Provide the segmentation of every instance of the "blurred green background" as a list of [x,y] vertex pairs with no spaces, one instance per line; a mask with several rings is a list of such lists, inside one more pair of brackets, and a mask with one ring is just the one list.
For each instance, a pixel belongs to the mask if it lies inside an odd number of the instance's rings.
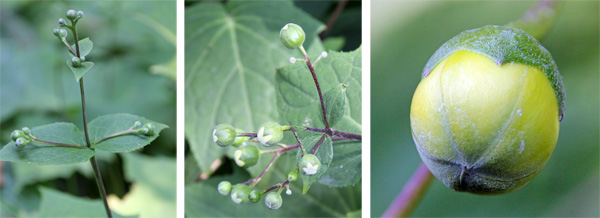
[[[435,178],[422,201],[415,209],[413,216],[443,216],[458,217],[481,216],[580,216],[599,217],[599,136],[599,1],[566,1],[555,24],[541,44],[551,52],[563,77],[567,93],[566,115],[561,124],[558,142],[552,156],[543,170],[530,184],[515,192],[498,196],[482,196],[452,191]],[[373,216],[380,216],[404,186],[421,161],[411,135],[409,113],[413,93],[420,80],[420,75],[427,61],[442,44],[462,31],[490,24],[501,25],[520,18],[536,1],[383,1],[373,0],[371,8],[371,112],[372,144],[371,157],[371,212]]]
[[[175,216],[176,89],[174,60],[175,56],[176,9],[174,0],[160,1],[0,1],[0,146],[9,142],[11,130],[25,126],[32,127],[57,122],[72,122],[82,129],[81,105],[79,87],[65,62],[70,58],[66,48],[53,34],[53,29],[58,26],[57,21],[68,9],[83,10],[85,15],[78,24],[79,39],[89,37],[94,43],[94,49],[86,58],[96,65],[84,76],[88,122],[101,115],[116,113],[135,114],[169,125],[153,143],[136,152],[116,154],[97,151],[99,164],[112,208],[122,215],[153,216]],[[45,203],[52,203],[52,198],[45,202],[40,194],[44,190],[53,190],[76,198],[99,199],[98,191],[89,162],[69,165],[41,166],[19,163],[0,162],[0,216],[38,216]],[[66,203],[54,206],[71,208],[74,214],[82,208]],[[68,39],[72,44],[72,35],[70,31]]]

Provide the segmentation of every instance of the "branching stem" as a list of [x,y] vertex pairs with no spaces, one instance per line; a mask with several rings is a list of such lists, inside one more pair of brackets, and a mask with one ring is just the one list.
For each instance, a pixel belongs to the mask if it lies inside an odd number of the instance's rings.
[[308,127],[304,129],[307,131],[318,132],[324,133],[330,136],[336,136],[350,139],[357,140],[362,140],[362,135],[341,131],[334,129],[330,129],[329,132],[331,134],[328,134],[328,130],[327,129],[323,129],[317,128]]
[[313,149],[311,153],[311,154],[315,154],[318,149],[326,137],[325,133],[320,139]]

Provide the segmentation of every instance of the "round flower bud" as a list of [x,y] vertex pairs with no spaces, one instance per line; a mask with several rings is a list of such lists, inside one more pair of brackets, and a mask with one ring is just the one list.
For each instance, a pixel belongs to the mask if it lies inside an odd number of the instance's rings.
[[257,138],[261,144],[262,144],[267,147],[269,147],[275,145],[279,142],[280,142],[283,137],[283,131],[281,125],[275,122],[267,122],[260,126],[259,130],[257,134]]
[[62,27],[66,26],[66,22],[65,19],[61,18],[59,18],[58,21],[59,26]]
[[269,209],[274,210],[279,209],[282,205],[282,198],[280,194],[276,192],[270,192],[266,195],[265,200],[265,204]]
[[135,121],[133,127],[132,125],[131,129],[135,129],[140,127],[142,124],[140,121]]
[[252,190],[249,194],[249,200],[253,203],[255,203],[259,201],[261,197],[261,192],[257,190]]
[[83,17],[84,16],[84,12],[80,11],[78,11],[77,14],[77,18],[79,19]]
[[22,130],[25,135],[29,136],[33,136],[31,130],[27,127],[23,127]]
[[302,45],[305,39],[305,34],[303,30],[299,25],[291,23],[288,23],[281,29],[280,34],[280,38],[284,46],[285,46],[290,49],[293,49],[298,47]]
[[77,16],[76,11],[72,9],[68,10],[66,13],[66,17],[70,20],[74,20]]
[[[146,130],[148,131],[144,130],[144,135],[149,136],[150,136],[154,135],[155,131],[155,125],[152,123],[147,123],[141,128],[146,129],[148,129]],[[135,126],[135,123],[134,124]]]
[[221,124],[217,126],[216,126],[213,132],[213,141],[218,145],[222,147],[225,147],[230,145],[234,143],[236,136],[236,132],[232,126],[228,124]]
[[234,153],[234,158],[237,165],[241,167],[249,167],[255,165],[258,161],[260,156],[260,152],[258,148],[256,146],[252,145],[248,145],[237,149]]
[[17,139],[24,137],[26,137],[25,133],[23,131],[19,130],[14,130],[11,134],[11,139],[16,142]]
[[326,58],[328,55],[329,54],[325,51],[324,50],[321,54],[321,57]]
[[232,186],[230,182],[226,181],[223,181],[218,184],[218,190],[220,194],[225,195],[225,196],[229,194],[232,188]]
[[288,173],[288,175],[287,180],[292,181],[296,181],[298,177],[298,173],[296,171],[292,171]]
[[243,143],[250,139],[250,137],[246,136],[239,136],[237,135],[241,134],[245,132],[241,129],[236,129],[235,132],[236,132],[236,136],[234,141],[232,145],[232,146],[237,147],[241,146]]
[[300,172],[306,175],[310,176],[316,174],[320,168],[321,164],[320,161],[315,155],[311,154],[305,154],[301,159],[299,164]]
[[80,59],[82,62],[85,62],[86,60],[85,56],[81,56]]
[[25,138],[26,137],[20,137],[22,138],[17,138],[15,142],[15,145],[19,148],[23,148],[26,144],[30,142],[30,141]]
[[236,204],[240,204],[248,202],[249,200],[250,187],[247,185],[240,184],[233,186],[231,193],[231,197],[232,201],[236,203]]
[[81,66],[81,60],[77,57],[73,57],[71,60],[71,62],[74,67],[78,67]]
[[55,36],[56,36],[61,39],[63,39],[67,37],[67,31],[61,28],[55,28],[53,32]]
[[535,39],[521,30],[498,26],[487,26],[482,28],[463,32],[443,45],[432,57],[426,65],[422,79],[413,96],[410,115],[412,133],[418,152],[430,171],[448,187],[455,190],[481,194],[498,194],[510,192],[522,187],[532,180],[542,169],[550,157],[557,141],[559,130],[559,123],[564,110],[564,90],[561,77],[551,56]]

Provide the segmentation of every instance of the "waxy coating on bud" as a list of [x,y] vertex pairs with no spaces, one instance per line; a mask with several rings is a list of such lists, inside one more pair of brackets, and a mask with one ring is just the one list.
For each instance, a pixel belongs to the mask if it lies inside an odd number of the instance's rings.
[[520,30],[506,27],[494,26],[487,26],[482,28],[463,32],[443,45],[431,58],[423,73],[423,77],[414,94],[410,112],[412,135],[421,158],[433,175],[451,189],[479,194],[501,194],[519,189],[532,180],[542,169],[551,155],[558,138],[560,114],[564,111],[564,89],[561,78],[549,53],[532,37]]
[[247,185],[240,184],[233,186],[233,188],[231,191],[231,198],[234,203],[239,204],[245,203],[249,201],[249,199],[250,187]]
[[234,129],[231,125],[227,124],[221,124],[217,126],[216,126],[213,132],[213,141],[218,145],[222,147],[225,147],[230,145],[233,144],[237,135],[236,131]]
[[71,62],[74,67],[78,67],[81,66],[81,62],[80,58],[76,57],[73,57],[71,60]]
[[230,182],[226,181],[223,181],[218,184],[218,189],[219,193],[225,196],[229,194],[232,188],[232,186]]
[[77,16],[76,11],[72,9],[68,10],[66,13],[66,17],[70,20],[74,20]]
[[234,158],[237,165],[241,167],[249,167],[255,165],[258,161],[260,156],[260,152],[258,148],[256,146],[252,145],[248,145],[237,149],[234,153]]
[[260,143],[267,147],[269,147],[275,145],[280,142],[283,137],[283,130],[281,125],[277,123],[273,122],[267,122],[260,126],[257,135],[257,139],[258,139]]
[[319,159],[313,154],[305,154],[301,159],[299,163],[299,168],[301,173],[302,173],[309,176],[313,175],[317,173],[321,166],[321,163]]
[[249,199],[252,203],[256,203],[257,202],[261,199],[261,195],[262,195],[260,191],[256,190],[252,190],[249,194]]
[[136,121],[135,123],[134,121],[134,125],[130,128],[132,129],[135,129],[140,127],[142,124],[140,121]]
[[270,192],[266,195],[265,200],[265,204],[269,209],[274,210],[279,209],[282,205],[282,198],[280,194],[276,192]]
[[283,45],[290,49],[293,49],[302,46],[303,43],[305,39],[305,33],[301,27],[299,25],[291,23],[288,23],[281,29],[280,34],[280,38]]

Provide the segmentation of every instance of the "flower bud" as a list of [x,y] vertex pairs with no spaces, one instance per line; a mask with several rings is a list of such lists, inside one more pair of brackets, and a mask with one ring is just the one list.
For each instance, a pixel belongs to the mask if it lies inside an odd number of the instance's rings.
[[141,128],[146,129],[148,130],[146,131],[144,131],[144,135],[149,136],[150,136],[154,135],[155,131],[155,125],[152,123],[147,123]]
[[243,133],[245,132],[241,129],[236,129],[235,132],[236,132],[236,136],[234,141],[232,145],[232,146],[237,147],[241,146],[243,143],[250,139],[250,137],[246,136],[240,136],[238,135]]
[[59,26],[61,27],[65,27],[66,26],[66,22],[65,19],[61,18],[59,18],[58,21]]
[[218,145],[222,147],[225,147],[230,145],[234,143],[237,134],[236,132],[232,126],[228,124],[221,124],[217,126],[216,126],[213,132],[213,141]]
[[283,137],[283,132],[282,127],[278,123],[272,122],[267,122],[260,126],[257,134],[257,138],[261,144],[262,144],[267,147],[269,147],[275,145],[280,142]]
[[231,197],[233,202],[237,204],[240,204],[248,202],[249,200],[250,187],[248,185],[240,184],[239,184],[234,186],[231,192]]
[[234,158],[237,165],[241,167],[249,167],[255,165],[258,161],[260,156],[260,152],[256,146],[252,145],[248,145],[237,149],[234,153]]
[[23,127],[22,130],[25,135],[30,137],[34,135],[32,133],[31,130],[27,127]]
[[310,176],[316,174],[320,168],[321,164],[319,159],[313,154],[305,154],[301,159],[299,165],[300,172],[306,175]]
[[281,29],[280,34],[280,38],[284,46],[285,46],[290,49],[293,49],[298,47],[302,45],[305,39],[305,34],[303,30],[299,25],[291,23],[288,23]]
[[295,170],[288,173],[288,175],[287,180],[292,181],[296,181],[298,177],[298,174]]
[[249,194],[249,200],[253,203],[255,203],[259,201],[261,197],[261,192],[257,190],[252,190]]
[[19,130],[14,130],[11,134],[11,139],[16,142],[17,139],[24,137],[26,137],[25,133],[23,131]]
[[410,114],[412,133],[419,154],[431,172],[448,187],[455,190],[481,194],[498,194],[510,192],[523,187],[540,172],[550,157],[558,138],[559,124],[564,108],[564,90],[561,77],[551,56],[533,37],[518,29],[496,26],[487,26],[482,28],[463,32],[440,47],[426,65],[422,79],[415,92],[412,102]]
[[75,18],[80,19],[84,16],[84,12],[80,11],[77,12],[77,17]]
[[29,140],[28,140],[24,137],[20,137],[22,138],[17,138],[15,141],[15,143],[16,147],[21,148],[22,148],[31,141]]
[[61,28],[55,28],[53,32],[55,36],[56,36],[60,39],[62,40],[66,39],[67,35],[67,31]]
[[265,204],[269,209],[274,210],[279,209],[282,205],[282,198],[280,194],[276,192],[270,192],[266,195],[265,200]]
[[73,20],[77,17],[76,12],[75,10],[71,9],[66,12],[66,16],[69,20]]
[[229,194],[232,188],[231,183],[227,181],[223,181],[218,184],[218,190],[220,194],[225,195],[225,196]]
[[78,67],[81,66],[81,60],[77,57],[73,57],[71,60],[71,62],[74,67]]

